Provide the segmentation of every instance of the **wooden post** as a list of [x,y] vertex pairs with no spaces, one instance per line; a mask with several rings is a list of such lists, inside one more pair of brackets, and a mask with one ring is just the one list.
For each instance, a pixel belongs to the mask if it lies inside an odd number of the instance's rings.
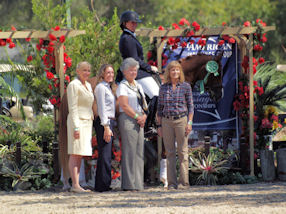
[[210,136],[205,136],[204,138],[205,144],[204,145],[206,158],[209,154],[210,152]]
[[249,61],[249,131],[250,159],[250,175],[253,176],[254,176],[254,100],[253,81],[253,34],[250,34],[249,37],[248,45]]

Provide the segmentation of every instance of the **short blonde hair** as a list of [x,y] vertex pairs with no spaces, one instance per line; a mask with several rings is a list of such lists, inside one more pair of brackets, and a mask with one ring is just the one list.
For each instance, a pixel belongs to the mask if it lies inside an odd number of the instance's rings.
[[175,61],[171,61],[167,66],[164,73],[164,82],[167,83],[171,83],[170,72],[171,69],[175,67],[179,68],[180,72],[179,82],[181,82],[181,83],[185,81],[185,78],[182,67],[180,63],[178,61],[174,60]]

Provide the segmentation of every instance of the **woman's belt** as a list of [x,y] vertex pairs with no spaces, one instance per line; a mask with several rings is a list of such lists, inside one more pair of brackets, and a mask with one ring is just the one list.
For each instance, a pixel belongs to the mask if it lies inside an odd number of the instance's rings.
[[185,116],[187,116],[187,115],[185,112],[177,115],[172,115],[168,116],[170,115],[164,116],[162,116],[168,119],[176,120],[181,118]]

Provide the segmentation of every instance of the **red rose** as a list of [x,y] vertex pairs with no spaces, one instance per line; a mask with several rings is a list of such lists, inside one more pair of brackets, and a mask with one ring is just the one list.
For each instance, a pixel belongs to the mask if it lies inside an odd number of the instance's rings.
[[11,43],[12,42],[11,38],[7,38],[6,41],[6,43]]
[[13,31],[17,31],[17,30],[12,24],[11,29]]
[[42,47],[40,44],[37,44],[36,47],[38,51],[40,51]]
[[49,53],[53,53],[54,49],[55,48],[51,46],[50,45],[47,49]]
[[59,39],[60,42],[63,43],[65,42],[65,36],[63,34]]
[[172,25],[175,30],[180,29],[180,27],[175,23],[172,24]]
[[31,40],[31,38],[26,38],[25,40],[28,42],[32,41]]
[[70,57],[66,57],[64,60],[65,63],[68,68],[72,66],[72,59]]
[[49,39],[52,41],[58,40],[57,39],[53,34],[49,34]]
[[188,22],[185,18],[182,18],[179,22],[179,24],[183,26],[183,25],[187,24],[186,25],[190,26],[189,20]]
[[171,36],[168,40],[167,44],[169,45],[173,45],[175,43],[175,39],[172,37]]
[[65,80],[69,82],[70,82],[70,78],[67,74],[67,76],[65,76]]
[[222,26],[226,26],[228,24],[226,22],[222,22]]
[[262,43],[266,43],[267,42],[267,38],[263,35],[262,39],[260,40]]
[[245,21],[247,22],[244,22],[244,26],[246,27],[250,27],[251,25],[251,23],[249,21]]
[[57,102],[58,101],[54,98],[51,99],[50,97],[49,101],[50,101],[52,105],[55,105]]
[[262,51],[263,47],[260,45],[258,44],[254,46],[254,51]]
[[240,107],[240,103],[237,99],[234,103],[233,101],[233,106],[235,111],[239,111]]
[[229,43],[234,44],[235,43],[235,39],[234,38],[230,38],[228,41]]
[[27,62],[29,62],[33,60],[33,57],[31,55],[27,57]]
[[188,32],[186,36],[189,37],[193,36],[194,35],[194,31],[192,30],[188,31]]
[[206,44],[206,40],[201,38],[200,40],[199,38],[198,44],[201,46],[205,46]]
[[193,26],[195,31],[199,31],[200,30],[200,26],[195,20],[192,24],[192,26]]
[[253,83],[254,86],[257,86],[258,85],[257,81],[254,80]]
[[165,30],[163,26],[159,26],[158,29],[159,30]]
[[152,58],[152,53],[153,52],[149,51],[148,50],[147,57],[148,60]]
[[0,46],[6,46],[6,40],[0,39]]
[[54,74],[51,72],[46,72],[46,75],[49,80],[54,78]]
[[193,40],[188,41],[191,43],[189,44],[194,44],[196,42]]
[[11,49],[15,47],[15,45],[12,41],[9,45],[10,50]]
[[187,44],[184,40],[181,44],[181,47],[184,48],[188,45]]
[[221,46],[226,42],[224,40],[220,40],[218,44],[220,46]]
[[55,31],[59,31],[60,29],[59,25],[58,27],[57,25],[54,29]]
[[49,83],[48,87],[51,91],[52,89],[52,85],[50,84]]
[[223,40],[227,41],[231,38],[227,35],[223,35],[222,38]]
[[43,39],[39,39],[39,45],[41,45],[42,46],[44,42],[44,40]]
[[263,57],[260,57],[258,61],[260,65],[261,64],[265,62],[265,61]]
[[172,46],[172,50],[174,50],[178,48],[178,44],[176,43]]

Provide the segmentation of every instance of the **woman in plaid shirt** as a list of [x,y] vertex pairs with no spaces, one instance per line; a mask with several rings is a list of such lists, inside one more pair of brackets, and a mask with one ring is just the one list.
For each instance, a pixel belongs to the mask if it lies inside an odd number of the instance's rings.
[[[158,134],[163,138],[167,156],[167,171],[168,189],[177,189],[175,188],[184,189],[189,188],[188,157],[188,136],[192,129],[192,124],[194,109],[193,104],[192,91],[191,87],[185,80],[181,65],[178,61],[171,61],[168,65],[166,69],[164,78],[166,83],[160,87],[158,103]],[[176,161],[176,143],[177,141],[177,147],[180,166],[180,174],[179,181],[177,184]]]

